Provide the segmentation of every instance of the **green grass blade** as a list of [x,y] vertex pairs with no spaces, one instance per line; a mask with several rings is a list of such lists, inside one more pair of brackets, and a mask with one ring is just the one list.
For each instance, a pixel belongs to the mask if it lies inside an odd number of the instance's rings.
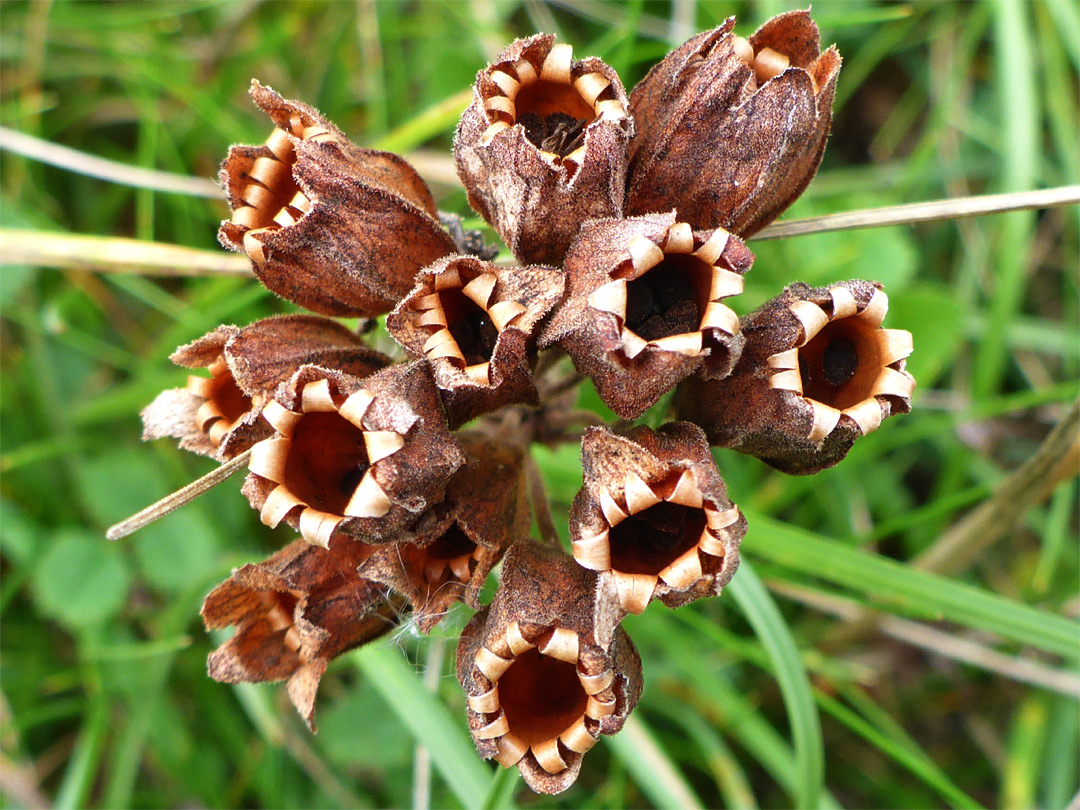
[[84,723],[55,800],[54,807],[58,810],[68,810],[68,808],[81,808],[89,806],[90,792],[93,788],[109,728],[108,723],[109,713],[106,696],[100,693],[95,695]]
[[424,687],[422,681],[410,668],[397,648],[386,644],[371,644],[354,653],[352,659],[362,674],[379,692],[401,722],[412,734],[417,743],[425,746],[430,753],[432,762],[454,794],[465,807],[478,807],[483,805],[492,789],[492,773],[481,761],[461,722],[455,721],[446,706]]
[[705,807],[662,746],[658,744],[647,724],[635,713],[629,717],[620,733],[603,738],[613,752],[624,764],[631,777],[656,808],[678,810]]
[[982,630],[1071,659],[1079,656],[1080,625],[1075,622],[987,592],[981,589],[936,575],[915,570],[898,562],[848,546],[747,510],[751,528],[743,547],[747,551],[805,574],[844,586],[879,600],[883,608],[921,616],[931,615]]
[[774,601],[749,564],[743,560],[738,573],[727,589],[736,601],[770,656],[783,697],[788,717],[796,759],[797,779],[796,800],[799,807],[816,807],[819,801],[824,781],[824,746],[817,708],[813,700],[808,676],[792,634]]

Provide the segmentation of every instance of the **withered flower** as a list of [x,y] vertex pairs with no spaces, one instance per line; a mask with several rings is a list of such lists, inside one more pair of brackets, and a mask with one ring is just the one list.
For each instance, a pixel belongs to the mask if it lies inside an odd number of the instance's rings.
[[699,369],[708,377],[726,376],[738,358],[742,343],[737,315],[721,301],[743,290],[743,274],[751,267],[753,255],[738,238],[721,229],[695,231],[672,212],[619,220],[599,220],[586,223],[568,251],[564,267],[568,280],[568,297],[541,336],[541,347],[558,342],[571,357],[579,372],[591,377],[602,400],[623,418],[636,419],[677,383]]
[[577,565],[557,549],[524,542],[513,545],[503,562],[501,586],[490,607],[475,615],[462,633],[457,660],[457,676],[467,696],[469,727],[480,754],[506,767],[517,766],[526,783],[536,792],[554,794],[568,789],[578,777],[583,755],[597,742],[599,735],[618,733],[640,697],[642,686],[641,660],[630,639],[617,624],[620,614],[607,593],[598,590],[597,575]]
[[290,315],[267,318],[243,328],[225,325],[176,350],[171,357],[176,364],[195,369],[206,368],[212,376],[189,376],[186,388],[163,391],[143,412],[144,441],[169,436],[179,438],[181,448],[223,460],[231,458],[272,433],[270,426],[259,418],[261,409],[278,384],[288,379],[303,364],[316,364],[364,378],[391,362],[386,356],[365,346],[360,337],[335,321],[312,316]]
[[416,271],[438,258],[456,251],[454,240],[440,227],[435,204],[425,183],[408,163],[392,153],[363,149],[349,142],[342,132],[308,105],[288,100],[253,80],[250,94],[256,103],[276,125],[264,146],[232,146],[219,175],[228,195],[233,217],[222,224],[218,237],[224,246],[249,255],[255,274],[271,291],[317,313],[338,316],[373,315],[388,311],[411,289]]
[[913,349],[909,331],[879,328],[889,304],[880,284],[864,281],[849,281],[818,289],[798,283],[742,320],[746,344],[742,358],[731,375],[723,380],[690,379],[681,386],[675,402],[679,415],[703,426],[711,442],[759,457],[776,468],[794,474],[813,473],[840,462],[857,438],[876,429],[887,416],[910,411],[910,398],[916,382],[905,370],[905,359]]
[[582,443],[584,486],[575,499],[569,517],[574,558],[583,566],[602,573],[601,580],[613,582],[620,606],[630,613],[641,613],[654,597],[674,608],[703,597],[719,594],[737,569],[739,544],[746,531],[746,520],[728,499],[725,485],[714,463],[704,433],[696,426],[685,422],[668,424],[657,433],[642,425],[622,437],[603,428],[588,428]]
[[820,53],[818,28],[806,11],[792,11],[771,19],[747,40],[733,34],[734,18],[689,40],[656,65],[631,93],[630,108],[638,132],[631,144],[626,213],[638,214],[677,209],[680,219],[702,229],[721,226],[745,238],[771,222],[803,192],[820,164],[831,125],[832,105],[841,59],[834,46]]
[[556,44],[554,36],[541,34],[515,41],[476,77],[472,102],[459,123],[454,148],[458,171],[472,206],[491,224],[521,263],[558,265],[581,222],[588,218],[621,217],[627,157],[625,148],[634,128],[627,114],[627,97],[615,71],[595,57],[575,61],[570,44]]
[[405,524],[417,518],[430,504],[442,499],[449,477],[463,464],[464,456],[446,426],[445,417],[426,360],[391,367],[364,379],[314,366],[303,366],[263,409],[263,416],[274,428],[276,434],[254,446],[243,491],[266,525],[274,527],[284,520],[310,542],[325,547],[336,530],[369,542],[386,542]]
[[537,324],[563,296],[564,278],[560,271],[544,267],[500,267],[469,256],[451,256],[438,261],[422,271],[413,290],[387,318],[387,330],[412,356],[430,359],[437,384],[442,391],[451,428],[455,428],[477,416],[512,403],[540,404],[531,373],[530,356]]
[[319,684],[330,660],[348,650],[375,639],[393,628],[403,607],[402,598],[389,595],[384,587],[361,578],[356,571],[357,566],[371,551],[370,547],[347,538],[336,538],[327,550],[298,539],[263,562],[241,567],[206,597],[201,612],[207,630],[237,625],[236,635],[208,656],[208,671],[211,678],[227,683],[287,680],[287,694],[309,727],[314,731],[314,704]]
[[467,433],[456,434],[468,460],[448,482],[445,498],[420,519],[406,542],[379,548],[359,567],[362,576],[389,586],[406,597],[413,608],[413,619],[420,630],[426,633],[443,618],[452,604],[461,600],[475,610],[480,608],[479,594],[489,574],[511,544],[528,535],[531,518],[526,499],[523,470],[524,452],[520,446],[489,440],[478,434]]

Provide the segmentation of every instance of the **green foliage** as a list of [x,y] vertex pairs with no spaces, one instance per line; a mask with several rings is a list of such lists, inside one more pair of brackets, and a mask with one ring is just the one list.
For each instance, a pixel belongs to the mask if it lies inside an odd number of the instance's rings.
[[[733,499],[749,514],[745,567],[724,597],[672,612],[657,604],[625,624],[645,662],[646,692],[625,733],[589,753],[579,783],[562,797],[541,799],[476,757],[464,726],[464,701],[450,672],[462,607],[434,632],[449,651],[433,693],[421,676],[433,642],[407,643],[407,630],[334,663],[319,696],[320,734],[310,737],[277,686],[225,686],[206,679],[205,656],[223,637],[208,638],[196,616],[201,597],[234,566],[262,558],[289,538],[262,526],[232,481],[125,542],[107,543],[104,528],[211,469],[211,463],[161,443],[141,444],[138,413],[160,390],[185,383],[167,354],[222,322],[242,324],[292,308],[247,279],[154,279],[4,264],[0,277],[0,496],[2,753],[4,806],[109,807],[383,807],[412,803],[416,742],[432,746],[431,806],[623,807],[628,806],[1064,806],[1077,793],[1078,701],[1024,679],[1025,665],[1076,674],[1077,482],[1066,480],[974,565],[951,577],[918,571],[909,563],[1030,456],[1077,391],[1080,368],[1076,208],[751,243],[758,257],[735,307],[744,314],[795,280],[880,279],[891,294],[887,325],[914,333],[915,410],[860,441],[842,465],[811,478],[788,478],[725,450],[716,454]],[[420,154],[436,170],[432,184],[441,208],[469,214],[448,158],[454,126],[476,71],[514,37],[548,29],[615,66],[629,88],[679,39],[738,13],[741,33],[796,2],[473,2],[241,3],[231,0],[4,2],[0,46],[0,116],[3,126],[102,158],[211,179],[230,142],[260,143],[267,125],[245,96],[251,77],[318,107],[358,143]],[[1079,15],[1069,0],[951,4],[824,0],[813,5],[824,39],[844,54],[833,133],[822,171],[787,217],[1077,183]],[[0,227],[136,238],[213,250],[225,202],[114,184],[3,151]],[[833,615],[837,605],[909,620],[982,645],[982,660],[963,662],[877,632],[857,633]],[[581,477],[576,446],[536,450],[560,532]],[[611,418],[586,384],[579,404]]]

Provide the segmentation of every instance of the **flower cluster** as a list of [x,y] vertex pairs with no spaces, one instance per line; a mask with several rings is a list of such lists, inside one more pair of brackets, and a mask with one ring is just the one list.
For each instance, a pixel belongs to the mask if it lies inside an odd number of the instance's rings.
[[[857,438],[910,406],[909,333],[881,328],[888,300],[877,282],[842,281],[818,290],[797,283],[744,319],[729,308],[755,258],[743,241],[781,213],[806,187],[822,158],[841,59],[833,47],[821,53],[817,28],[805,11],[776,16],[748,39],[735,35],[733,18],[670,52],[628,96],[613,69],[544,34],[517,41],[479,74],[456,136],[453,154],[471,206],[495,229],[517,261],[498,263],[479,237],[437,210],[426,184],[400,156],[358,147],[315,110],[254,82],[250,94],[275,127],[263,145],[232,147],[220,174],[233,213],[220,229],[221,244],[247,255],[258,278],[276,294],[319,314],[269,318],[244,327],[224,326],[176,351],[174,362],[210,373],[162,395],[143,413],[147,437],[176,436],[184,448],[227,462],[247,453],[246,496],[267,526],[290,525],[299,539],[263,562],[242,567],[207,597],[202,613],[208,629],[236,625],[237,634],[209,657],[210,676],[223,681],[288,680],[288,694],[312,728],[316,690],[330,659],[385,632],[406,614],[426,633],[460,600],[477,611],[462,633],[456,664],[479,754],[518,769],[533,790],[553,794],[570,787],[598,736],[619,731],[642,692],[641,658],[619,623],[657,599],[670,609],[719,593],[735,572],[747,521],[730,499],[709,445],[734,448],[789,473],[811,473],[839,462]],[[529,538],[532,522],[550,520],[528,456],[531,441],[581,440],[584,483],[569,512],[570,551]],[[635,420],[672,390],[676,421],[657,429],[576,425],[567,395],[584,376],[619,417]],[[401,350],[395,359],[378,352],[336,318],[382,316]],[[481,586],[501,561],[501,579],[491,605],[480,604]]]

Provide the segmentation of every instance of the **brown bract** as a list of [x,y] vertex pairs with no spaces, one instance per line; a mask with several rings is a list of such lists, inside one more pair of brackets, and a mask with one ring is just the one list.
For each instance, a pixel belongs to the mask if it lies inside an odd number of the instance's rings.
[[493,441],[473,433],[461,433],[456,436],[466,454],[466,462],[450,480],[443,501],[435,505],[417,522],[406,542],[377,549],[360,567],[361,575],[389,586],[406,597],[413,608],[413,621],[425,634],[440,621],[455,602],[463,601],[474,609],[480,609],[479,594],[489,574],[511,544],[528,535],[531,519],[526,498],[523,470],[524,450],[519,446]]
[[436,207],[423,180],[407,162],[392,153],[363,149],[349,142],[340,130],[309,106],[288,100],[253,80],[250,92],[256,104],[272,119],[276,127],[263,147],[233,146],[219,173],[232,209],[232,218],[222,224],[218,237],[224,246],[248,254],[257,277],[273,292],[317,313],[338,316],[373,315],[389,311],[411,289],[416,271],[435,260],[456,250],[454,241],[438,224]]
[[642,686],[641,662],[635,647],[617,622],[620,615],[609,594],[598,591],[597,575],[580,567],[557,549],[524,542],[513,545],[503,562],[501,586],[490,607],[474,616],[462,633],[458,649],[457,675],[467,695],[469,729],[481,755],[506,767],[517,766],[526,783],[536,792],[554,794],[568,789],[578,777],[583,755],[594,746],[600,735],[618,733],[640,697]]
[[589,218],[621,216],[626,174],[626,147],[634,128],[627,114],[627,97],[615,71],[592,56],[575,62],[570,44],[556,44],[554,36],[540,34],[516,41],[476,77],[472,103],[460,120],[454,146],[455,160],[471,205],[492,225],[521,263],[558,265],[581,222]]
[[465,459],[447,427],[442,407],[426,361],[390,367],[365,379],[314,366],[303,366],[263,409],[263,416],[276,429],[273,436],[254,445],[243,490],[264,523],[273,527],[283,520],[298,530],[307,541],[325,547],[336,530],[369,542],[390,542],[404,526],[443,496],[447,482]]
[[288,379],[303,364],[316,364],[363,377],[389,364],[389,358],[365,346],[360,337],[339,323],[314,316],[288,315],[263,319],[243,328],[223,326],[175,351],[170,359],[182,366],[207,369],[212,376],[190,376],[186,388],[163,391],[142,413],[145,440],[171,436],[179,438],[180,447],[225,461],[270,435],[271,427],[258,415],[278,384]]
[[713,30],[693,37],[656,65],[631,94],[630,109],[638,132],[631,144],[626,213],[637,214],[677,209],[679,218],[698,228],[724,227],[745,238],[771,222],[803,192],[820,164],[831,125],[832,106],[841,60],[834,46],[820,53],[818,29],[807,11],[791,11],[768,20],[748,41],[733,34],[734,17]]
[[683,422],[670,424],[655,432],[642,425],[622,437],[604,428],[588,428],[581,445],[585,484],[574,500],[569,518],[574,558],[584,567],[600,572],[602,582],[612,582],[622,610],[640,614],[654,597],[674,608],[699,598],[719,594],[737,569],[739,544],[746,531],[746,520],[728,499],[725,485],[713,461],[705,435],[697,426]]
[[743,276],[753,263],[753,255],[738,238],[721,229],[695,231],[672,212],[618,220],[599,220],[585,223],[566,256],[567,298],[539,339],[542,348],[557,342],[571,357],[577,370],[591,378],[602,400],[624,419],[635,419],[682,379],[700,369],[710,378],[728,374],[742,350],[738,316],[721,301],[743,290]]
[[713,382],[693,377],[681,386],[675,402],[679,415],[703,426],[711,442],[757,456],[782,471],[798,474],[812,473],[840,462],[857,438],[877,428],[887,416],[908,412],[915,381],[905,370],[905,359],[912,351],[912,334],[903,330],[879,329],[889,303],[878,282],[848,281],[820,289],[797,283],[742,321],[746,344],[742,358],[729,378]]
[[328,550],[298,539],[263,562],[241,567],[206,597],[201,612],[207,630],[237,625],[236,635],[208,656],[208,674],[215,680],[231,683],[288,680],[287,693],[308,726],[314,731],[314,703],[318,687],[330,659],[382,635],[394,627],[402,607],[400,598],[388,596],[384,587],[361,578],[355,570],[372,549],[348,538],[335,538]]
[[438,261],[423,270],[414,289],[387,318],[387,330],[411,355],[430,359],[438,387],[442,390],[451,429],[505,405],[517,403],[540,404],[532,378],[530,357],[537,325],[562,297],[564,284],[563,273],[548,267],[500,267],[469,256],[452,256]]

